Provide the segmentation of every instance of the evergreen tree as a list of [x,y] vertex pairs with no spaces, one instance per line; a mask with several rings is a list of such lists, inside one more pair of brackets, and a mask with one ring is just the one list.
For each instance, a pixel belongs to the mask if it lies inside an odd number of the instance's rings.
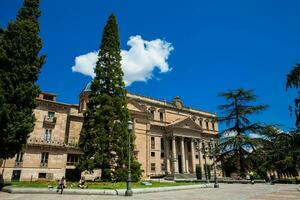
[[249,154],[249,150],[255,150],[256,139],[249,137],[249,133],[257,133],[262,127],[257,123],[251,123],[248,117],[250,115],[266,109],[267,105],[257,105],[259,106],[249,105],[248,103],[256,100],[256,97],[251,90],[238,89],[235,90],[219,94],[219,96],[224,97],[228,102],[227,104],[219,106],[219,109],[223,112],[224,116],[220,117],[219,120],[221,122],[225,122],[229,128],[221,132],[222,136],[220,146],[221,153],[220,157],[223,165],[232,165],[232,163],[225,163],[228,161],[234,162],[239,165],[239,171],[241,176],[245,176],[246,168],[246,158]]
[[1,29],[0,32],[0,145],[1,149],[0,154],[0,158],[5,159],[13,157],[18,152],[22,149],[22,145],[26,143],[29,134],[33,131],[35,119],[33,112],[33,109],[37,106],[35,99],[39,93],[39,87],[34,83],[37,81],[39,73],[45,58],[44,56],[39,56],[39,52],[42,47],[42,43],[39,34],[39,26],[38,19],[40,15],[39,4],[39,0],[25,0],[23,7],[19,10],[16,21],[9,23],[6,29]]
[[[86,112],[84,114],[84,121],[80,139],[79,146],[83,149],[84,155],[81,157],[79,167],[85,170],[101,169],[101,176],[102,180],[120,180],[123,174],[127,171],[128,155],[128,136],[127,123],[129,119],[129,114],[127,109],[126,92],[120,60],[121,62],[119,35],[118,28],[115,16],[111,15],[108,20],[103,33],[98,59],[95,70],[96,75],[92,82],[90,94]],[[131,134],[131,142],[135,138]],[[133,151],[133,144],[131,151]]]

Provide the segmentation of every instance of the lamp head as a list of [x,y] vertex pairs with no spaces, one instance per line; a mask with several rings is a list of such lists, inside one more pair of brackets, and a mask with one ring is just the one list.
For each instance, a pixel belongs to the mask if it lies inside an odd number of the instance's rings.
[[130,132],[133,128],[133,123],[130,119],[127,123],[128,130],[130,130]]

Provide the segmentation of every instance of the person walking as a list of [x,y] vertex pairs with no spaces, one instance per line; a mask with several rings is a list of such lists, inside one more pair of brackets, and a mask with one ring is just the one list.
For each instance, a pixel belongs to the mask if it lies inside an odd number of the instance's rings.
[[57,188],[57,193],[58,193],[60,189],[62,191],[60,192],[62,195],[63,191],[63,190],[66,186],[66,181],[64,175],[61,179]]
[[254,184],[254,173],[252,171],[249,173],[251,184]]
[[86,177],[82,176],[79,182],[79,186],[82,190],[83,189],[87,188],[87,185],[85,185],[85,178]]

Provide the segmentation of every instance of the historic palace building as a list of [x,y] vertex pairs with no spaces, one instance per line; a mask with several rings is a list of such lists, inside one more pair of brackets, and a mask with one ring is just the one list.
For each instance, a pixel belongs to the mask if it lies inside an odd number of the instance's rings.
[[[133,131],[135,135],[135,143],[134,154],[142,166],[143,174],[144,177],[156,177],[165,175],[184,174],[195,174],[196,165],[200,165],[203,171],[205,160],[207,160],[207,164],[212,165],[212,156],[205,157],[200,149],[204,141],[207,145],[211,138],[218,140],[218,125],[216,121],[216,115],[212,113],[185,107],[178,96],[171,103],[135,94],[128,93],[128,108],[133,120]],[[47,93],[41,93],[37,99],[38,105],[34,112],[36,118],[35,127],[22,151],[17,154],[14,158],[4,161],[0,169],[4,171],[4,180],[16,180],[59,179],[65,175],[67,179],[80,178],[80,173],[75,169],[75,165],[81,152],[77,146],[83,121],[83,113],[86,108],[90,87],[89,83],[81,93],[79,99],[79,105],[68,104],[57,102],[55,94]],[[85,173],[85,176],[92,179],[100,176],[96,171],[92,174]]]

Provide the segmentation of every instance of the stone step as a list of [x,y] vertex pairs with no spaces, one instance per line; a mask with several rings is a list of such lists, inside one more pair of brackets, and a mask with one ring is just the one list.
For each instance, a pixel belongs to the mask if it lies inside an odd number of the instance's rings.
[[182,180],[187,180],[196,179],[196,174],[192,173],[193,174],[175,174],[175,176],[171,174],[166,176],[165,179],[168,180],[175,180],[173,179],[177,180],[179,179]]

